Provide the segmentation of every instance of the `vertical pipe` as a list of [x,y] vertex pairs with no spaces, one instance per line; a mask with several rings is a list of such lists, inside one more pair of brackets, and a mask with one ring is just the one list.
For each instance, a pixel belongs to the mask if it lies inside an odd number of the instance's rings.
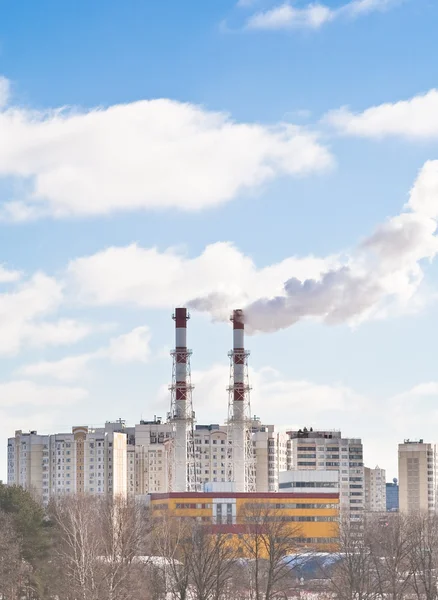
[[245,392],[245,383],[244,379],[245,367],[244,328],[244,317],[242,309],[238,309],[233,311],[233,410],[233,466],[235,486],[236,493],[245,491]]
[[187,447],[188,443],[187,434],[187,363],[188,359],[187,342],[187,324],[188,316],[186,308],[177,308],[174,315],[175,323],[175,434],[175,491],[183,492],[187,491]]
[[175,341],[176,363],[175,367],[176,387],[176,403],[177,413],[181,413],[181,417],[186,414],[187,388],[187,308],[177,308],[175,311]]

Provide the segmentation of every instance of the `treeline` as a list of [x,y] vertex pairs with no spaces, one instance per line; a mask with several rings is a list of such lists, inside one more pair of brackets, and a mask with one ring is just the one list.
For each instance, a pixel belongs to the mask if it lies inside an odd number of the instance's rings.
[[368,518],[358,523],[339,523],[339,544],[334,552],[320,554],[296,544],[296,538],[302,537],[300,529],[282,517],[281,511],[254,503],[240,518],[237,536],[222,531],[212,524],[200,523],[194,520],[162,517],[153,518],[145,506],[132,500],[109,500],[81,495],[63,498],[44,509],[22,488],[0,486],[0,600],[270,600],[295,597],[305,590],[341,600],[438,600],[438,518],[434,515],[418,515],[409,518],[396,514]]

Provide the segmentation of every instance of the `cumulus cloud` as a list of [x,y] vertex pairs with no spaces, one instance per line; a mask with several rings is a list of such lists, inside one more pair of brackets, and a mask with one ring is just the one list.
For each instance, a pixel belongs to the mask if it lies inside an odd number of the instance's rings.
[[112,339],[107,350],[107,355],[110,360],[115,363],[127,363],[134,362],[147,363],[150,357],[150,342],[151,336],[148,326],[139,326],[128,333]]
[[254,190],[278,176],[296,176],[322,171],[333,164],[331,155],[312,133],[288,124],[271,126],[233,121],[228,114],[209,111],[196,105],[163,99],[157,99],[80,112],[66,109],[53,110],[43,113],[16,107],[0,108],[0,177],[16,177],[25,183],[26,196],[6,200],[0,207],[0,218],[11,221],[24,221],[48,215],[58,218],[107,214],[117,211],[173,208],[192,211],[213,207],[232,200],[242,192]]
[[[2,333],[0,337],[0,355],[12,356],[17,354],[22,348],[32,346],[36,347],[64,345],[74,343],[87,336],[91,331],[91,327],[72,319],[52,319],[54,315],[64,300],[62,285],[59,281],[42,273],[36,273],[30,278],[17,282],[13,288],[0,294],[0,328]],[[13,281],[19,276],[14,272],[6,272],[6,281]]]
[[93,352],[67,357],[53,361],[43,361],[22,366],[16,373],[28,377],[45,377],[54,378],[64,382],[70,382],[82,379],[87,376],[90,363],[102,360],[108,360],[114,364],[119,364],[139,362],[144,363],[148,362],[150,355],[150,332],[147,326],[139,326],[128,333],[112,338],[107,347],[103,347]]
[[11,270],[10,270],[6,268],[2,265],[0,263],[0,284],[5,283],[12,283],[17,281],[20,279],[21,275],[19,271]]
[[341,18],[356,18],[373,12],[384,11],[396,5],[401,3],[402,0],[353,0],[337,8],[333,8],[321,3],[311,3],[302,8],[296,8],[287,2],[266,11],[256,13],[249,18],[246,25],[247,29],[270,30],[313,29],[318,29],[329,22]]
[[438,89],[432,89],[425,94],[415,96],[410,99],[391,103],[386,103],[368,108],[362,112],[353,112],[345,107],[337,110],[331,111],[325,116],[324,121],[337,129],[342,133],[346,135],[373,138],[382,138],[388,136],[397,136],[412,139],[436,139],[438,135]]
[[178,304],[186,304],[193,309],[210,313],[214,319],[227,319],[231,310],[237,307],[245,308],[248,331],[273,331],[290,326],[304,318],[316,318],[329,324],[344,323],[356,324],[365,320],[412,309],[423,278],[422,261],[433,259],[438,249],[436,232],[438,212],[438,161],[429,161],[424,165],[411,191],[409,201],[402,212],[378,226],[374,232],[349,252],[327,257],[291,257],[271,266],[259,268],[250,259],[229,243],[210,244],[198,257],[189,257],[173,249],[163,252],[134,245],[108,248],[94,255],[80,258],[71,262],[66,273],[70,294],[87,304],[106,305],[133,305],[148,308],[170,308]]
[[214,304],[217,317],[227,317],[231,306],[247,302],[260,296],[265,289],[281,291],[285,278],[291,274],[299,278],[310,276],[315,277],[337,263],[337,259],[333,256],[322,259],[310,256],[302,259],[293,257],[259,270],[250,258],[246,256],[230,243],[216,243],[207,246],[200,255],[192,258],[172,248],[163,253],[154,248],[143,248],[135,244],[123,247],[112,247],[93,255],[80,258],[71,262],[67,270],[68,292],[86,304],[139,306],[146,308],[171,308],[179,304],[183,305],[195,297],[200,297]]

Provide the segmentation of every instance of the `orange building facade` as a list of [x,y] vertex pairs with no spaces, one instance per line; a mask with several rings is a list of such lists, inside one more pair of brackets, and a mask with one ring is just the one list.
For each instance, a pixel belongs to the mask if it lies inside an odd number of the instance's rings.
[[230,492],[176,493],[152,494],[149,499],[153,517],[168,517],[191,518],[203,523],[210,524],[213,532],[241,535],[247,532],[251,519],[259,518],[268,521],[280,520],[285,523],[285,529],[289,531],[297,546],[316,549],[322,551],[330,551],[336,548],[338,537],[339,503],[339,494],[329,493],[302,494],[298,493],[234,493]]

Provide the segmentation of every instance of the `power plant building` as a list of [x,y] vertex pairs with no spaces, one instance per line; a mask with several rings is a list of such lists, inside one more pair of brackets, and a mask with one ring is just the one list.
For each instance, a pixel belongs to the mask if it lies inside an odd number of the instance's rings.
[[[251,536],[251,529],[259,518],[266,527],[278,517],[284,525],[283,535],[289,535],[297,547],[323,551],[333,551],[338,541],[339,494],[332,491],[307,493],[294,492],[288,493],[244,493],[221,491],[208,491],[204,493],[182,493],[152,494],[149,499],[153,517],[165,518],[179,517],[192,518],[204,523],[208,523],[212,532],[227,534],[239,546],[239,541],[243,535]],[[245,556],[245,547],[241,546],[242,556]]]
[[[341,512],[350,514],[352,519],[359,518],[364,508],[364,476],[362,442],[356,438],[342,438],[340,431],[306,430],[279,432],[274,425],[267,425],[251,414],[248,363],[249,352],[245,348],[243,311],[233,310],[233,346],[229,353],[230,375],[228,387],[224,384],[224,413],[226,409],[226,390],[228,390],[228,418],[224,424],[197,424],[193,407],[190,365],[191,352],[187,346],[187,324],[190,316],[185,308],[177,308],[173,316],[175,323],[175,348],[172,352],[172,378],[170,387],[170,409],[165,420],[158,416],[128,428],[123,421],[107,422],[103,428],[74,427],[71,433],[40,435],[35,431],[25,433],[18,431],[8,441],[8,484],[19,485],[32,490],[46,505],[52,497],[80,492],[104,495],[146,496],[152,494],[169,494],[202,493],[212,486],[221,485],[237,494],[246,494],[303,493],[336,493]],[[310,489],[300,488],[307,481]]]

